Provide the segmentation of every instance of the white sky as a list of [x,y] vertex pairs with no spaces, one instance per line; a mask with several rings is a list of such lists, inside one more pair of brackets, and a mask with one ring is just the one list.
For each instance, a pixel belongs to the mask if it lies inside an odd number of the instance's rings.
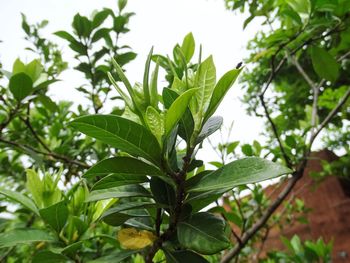
[[[197,44],[203,44],[204,57],[208,55],[213,54],[217,69],[218,78],[231,69],[247,55],[245,48],[247,42],[258,29],[259,24],[252,24],[245,31],[241,30],[244,16],[225,10],[224,0],[129,0],[127,10],[137,13],[131,20],[129,27],[131,31],[120,40],[125,44],[129,44],[138,55],[137,59],[127,65],[127,75],[133,82],[142,80],[144,62],[151,46],[155,46],[155,53],[171,54],[173,46],[177,43],[181,43],[184,36],[189,32],[193,32]],[[52,86],[50,93],[58,100],[67,100],[79,102],[84,102],[81,93],[76,92],[74,88],[82,83],[83,75],[70,69],[77,63],[72,58],[71,53],[65,42],[52,34],[54,31],[63,30],[71,31],[71,23],[74,15],[78,12],[83,15],[89,16],[93,10],[108,7],[116,10],[116,0],[29,0],[0,0],[0,41],[0,60],[3,64],[5,69],[11,69],[13,61],[18,57],[25,61],[29,61],[33,58],[29,52],[23,51],[26,44],[21,26],[21,12],[26,14],[29,23],[38,22],[44,19],[48,19],[50,23],[45,32],[46,36],[59,44],[64,52],[64,59],[68,60],[70,68],[59,78],[64,80]],[[224,117],[224,125],[228,126],[234,120],[232,140],[239,140],[243,142],[251,142],[257,138],[262,129],[262,120],[247,116],[241,103],[238,98],[242,93],[240,89],[240,84],[236,84],[231,90],[216,114]],[[206,151],[202,150],[199,156],[208,161],[216,159],[216,155],[210,149]],[[215,141],[220,137],[216,136]]]

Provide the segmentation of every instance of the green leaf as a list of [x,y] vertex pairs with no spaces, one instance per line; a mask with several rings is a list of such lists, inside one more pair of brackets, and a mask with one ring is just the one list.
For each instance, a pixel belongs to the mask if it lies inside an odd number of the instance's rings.
[[135,218],[139,218],[150,217],[150,215],[148,214],[141,214],[138,212],[130,211],[132,212],[125,213],[115,212],[111,212],[105,215],[101,218],[106,224],[113,226],[120,226],[130,219]]
[[129,211],[131,210],[138,209],[142,208],[155,207],[156,203],[147,202],[143,202],[139,201],[141,202],[132,203],[128,203],[122,204],[108,210],[101,216],[101,220],[102,220],[106,223],[113,226],[119,226],[121,225],[128,220],[132,218],[143,217],[150,217],[149,213],[142,212],[141,214],[139,210],[135,211]]
[[23,73],[18,73],[16,74],[11,76],[9,83],[9,88],[14,97],[17,101],[20,101],[26,97],[32,92],[33,86],[33,82],[32,80],[27,74]]
[[160,145],[162,145],[162,137],[164,134],[164,122],[162,117],[158,111],[154,108],[152,106],[148,106],[146,112],[145,117],[148,126],[150,130],[157,139]]
[[104,263],[117,262],[121,262],[126,259],[130,257],[132,255],[137,253],[139,251],[132,250],[130,251],[120,251],[111,253],[107,256],[104,256],[100,258],[94,260],[90,260],[86,262],[88,263]]
[[217,253],[226,248],[230,245],[229,234],[227,231],[227,226],[226,222],[222,219],[211,214],[206,212],[201,212],[193,215],[189,220],[179,223],[177,230],[178,239],[181,245],[187,248],[195,251],[202,254],[213,254]]
[[83,16],[82,17],[79,13],[74,16],[72,25],[78,35],[82,37],[89,37],[90,34],[92,29],[92,24],[87,17]]
[[0,234],[0,248],[8,247],[12,247],[21,244],[25,244],[35,242],[52,242],[56,241],[55,238],[50,235],[47,231],[32,229],[18,229],[14,230],[3,233]]
[[154,207],[158,205],[157,204],[153,202],[145,201],[139,201],[135,202],[129,202],[122,204],[117,204],[117,206],[112,208],[108,210],[103,214],[101,218],[105,218],[104,217],[114,213],[117,213],[135,209],[144,208]]
[[143,88],[145,100],[147,105],[151,104],[150,103],[150,97],[149,80],[149,75],[151,60],[153,51],[153,47],[152,47],[149,53],[145,64],[145,68],[143,80]]
[[110,13],[110,11],[108,10],[104,10],[102,11],[101,11],[95,14],[95,16],[93,18],[92,22],[92,26],[94,29],[98,27],[103,23]]
[[196,89],[190,89],[179,96],[171,105],[166,114],[165,127],[165,131],[166,135],[169,135],[172,130],[180,120],[181,118],[184,114],[193,96],[198,90],[198,88],[194,88]]
[[185,58],[187,63],[189,63],[194,53],[195,49],[195,41],[192,33],[188,33],[183,40],[181,47],[181,50],[184,55]]
[[41,89],[46,88],[50,85],[61,80],[57,79],[50,79],[52,80],[47,80],[37,84],[38,83],[35,83],[34,90],[36,91]]
[[297,146],[297,142],[294,136],[292,135],[287,135],[285,141],[288,146],[292,148],[296,148]]
[[121,186],[135,184],[143,183],[148,181],[148,178],[145,176],[134,176],[136,175],[131,176],[122,174],[112,174],[103,178],[95,184],[93,185],[92,190],[97,190],[116,187]]
[[206,60],[201,63],[197,72],[196,79],[196,85],[198,85],[199,89],[199,90],[196,94],[197,101],[198,105],[198,112],[202,113],[206,112],[208,106],[215,86],[216,78],[216,69],[213,61],[213,57],[209,56]]
[[96,42],[102,38],[105,38],[107,35],[108,37],[111,30],[108,28],[102,28],[98,30],[93,34],[91,41],[92,39],[92,43]]
[[157,86],[159,68],[159,63],[158,60],[155,68],[153,72],[151,77],[150,92],[150,103],[154,108],[158,108],[158,101],[159,103],[158,94],[158,84]]
[[195,263],[210,263],[206,259],[199,255],[194,252],[190,251],[183,250],[181,251],[171,251],[164,250],[164,252],[166,256],[166,262],[169,263],[182,263],[186,262]]
[[39,60],[38,59],[34,59],[34,60],[30,62],[30,63],[26,65],[26,68],[25,73],[30,77],[31,77],[33,84],[39,78],[43,70],[43,68]]
[[205,118],[204,121],[206,121],[209,117],[213,115],[228,91],[232,86],[236,80],[240,73],[242,69],[234,69],[230,71],[229,71],[222,76],[216,85],[214,89],[213,93],[211,97],[209,106],[205,114]]
[[310,4],[309,0],[288,0],[288,4],[298,13],[303,14],[309,14],[310,10]]
[[335,83],[339,75],[340,66],[336,60],[336,59],[331,56],[325,49],[314,46],[310,48],[310,53],[313,67],[315,71],[320,77]]
[[175,204],[176,196],[174,189],[171,185],[157,178],[151,178],[150,184],[150,188],[153,195],[154,200],[159,204],[160,204],[168,206],[172,206]]
[[196,140],[196,144],[198,144],[208,137],[216,131],[221,127],[223,122],[223,118],[219,116],[214,116],[216,117],[212,117],[204,124],[202,129]]
[[137,54],[133,52],[125,52],[127,53],[119,54],[115,57],[115,58],[118,64],[122,66],[133,60],[137,57]]
[[66,204],[65,201],[60,201],[62,202],[57,203],[46,208],[40,209],[39,212],[44,221],[52,227],[57,233],[61,233],[60,232],[65,225],[67,221],[68,217],[68,209]]
[[115,115],[89,115],[77,118],[71,122],[72,126],[81,132],[87,135],[100,140],[105,143],[136,156],[140,156],[156,164],[160,165],[161,150],[158,141],[151,132],[142,126],[134,122]]
[[121,175],[128,177],[139,176],[147,176],[145,175],[154,176],[163,176],[162,172],[157,168],[140,160],[131,157],[119,156],[103,160],[99,162],[88,170],[84,175],[84,177],[91,178],[98,176],[104,176],[111,173]]
[[151,194],[143,187],[139,185],[129,185],[125,186],[122,186],[105,189],[97,190],[91,192],[88,197],[86,201],[87,202],[89,202],[101,200],[112,198],[134,197],[151,197]]
[[118,8],[120,12],[125,8],[127,4],[127,0],[118,0]]
[[14,75],[18,73],[25,73],[26,67],[24,63],[18,58],[17,58],[14,63],[13,66],[12,70],[12,74]]
[[242,145],[241,149],[244,155],[249,156],[253,156],[254,154],[254,152],[252,146],[249,144],[246,144]]
[[31,194],[33,198],[34,201],[39,208],[43,207],[43,205],[42,194],[44,190],[42,184],[40,177],[36,172],[36,171],[31,169],[27,169],[26,172],[26,186],[28,190]]
[[76,42],[76,40],[72,35],[65,31],[58,31],[53,34],[57,35],[59,37],[64,39],[70,42]]
[[227,145],[226,152],[228,154],[233,153],[237,147],[239,145],[240,141],[235,141],[233,142],[232,142]]
[[58,107],[56,103],[51,100],[51,98],[45,95],[39,94],[38,96],[38,100],[42,103],[44,107],[48,109],[49,111],[54,112],[58,111],[59,108]]
[[47,251],[40,251],[36,254],[35,255],[32,260],[32,263],[61,263],[74,262],[62,254],[55,253],[51,251],[45,250]]
[[18,192],[16,192],[0,188],[0,194],[4,195],[8,198],[23,205],[23,206],[27,208],[36,214],[39,215],[39,212],[36,206],[32,200],[26,196]]
[[263,159],[255,157],[251,157],[235,161],[225,165],[219,169],[211,173],[206,175],[195,185],[188,191],[193,192],[203,192],[213,190],[218,190],[228,188],[232,188],[239,185],[247,184],[251,183],[255,183],[269,179],[286,174],[293,172],[288,168],[276,163]]
[[[185,111],[185,112],[180,120],[179,125],[179,134],[182,138],[188,142],[189,142],[190,139],[193,132],[194,126],[194,121],[191,112],[188,107]],[[164,87],[162,96],[163,98],[165,108],[168,109],[171,105],[179,96],[176,92],[170,89]]]

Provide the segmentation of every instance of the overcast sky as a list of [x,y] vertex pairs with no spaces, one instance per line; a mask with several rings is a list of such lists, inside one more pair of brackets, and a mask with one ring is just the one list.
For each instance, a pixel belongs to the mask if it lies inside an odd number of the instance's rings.
[[[224,0],[129,0],[127,11],[131,11],[137,14],[131,19],[129,27],[132,31],[121,38],[122,42],[131,46],[138,55],[136,60],[127,65],[127,75],[133,81],[142,81],[142,75],[145,59],[151,46],[155,46],[155,53],[170,54],[175,43],[180,43],[187,32],[193,32],[197,44],[202,43],[205,56],[213,54],[217,69],[218,78],[224,73],[231,69],[247,55],[245,48],[247,41],[252,38],[259,24],[252,24],[243,32],[242,27],[244,16],[225,10]],[[116,0],[21,0],[2,0],[0,12],[0,41],[0,60],[3,64],[5,69],[11,69],[13,61],[18,57],[25,61],[29,61],[33,57],[27,52],[23,50],[27,43],[23,40],[24,35],[21,29],[21,12],[26,14],[29,23],[38,22],[47,18],[50,22],[44,35],[60,44],[64,53],[64,59],[69,61],[71,69],[76,63],[71,57],[71,53],[65,42],[51,34],[59,30],[71,31],[71,23],[74,15],[78,12],[83,15],[89,16],[93,10],[108,7],[116,9]],[[247,116],[241,103],[238,98],[242,93],[240,89],[241,84],[236,84],[231,90],[216,114],[224,117],[224,125],[228,126],[234,120],[232,140],[239,140],[243,142],[250,142],[257,138],[262,129],[262,121],[258,119]],[[63,81],[52,86],[50,93],[57,100],[72,100],[80,102],[84,102],[80,93],[76,92],[74,88],[80,85],[83,75],[68,69],[61,77]],[[217,158],[210,150],[200,155],[207,160]],[[215,136],[217,141],[220,136]]]

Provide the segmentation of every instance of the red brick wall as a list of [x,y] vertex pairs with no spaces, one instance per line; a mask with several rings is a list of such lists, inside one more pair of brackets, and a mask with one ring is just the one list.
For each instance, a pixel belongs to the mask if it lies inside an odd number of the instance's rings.
[[[317,183],[309,176],[309,172],[316,172],[321,171],[321,159],[330,162],[337,158],[333,153],[325,150],[313,154],[311,160],[309,161],[303,177],[297,184],[291,194],[298,198],[303,199],[306,207],[312,209],[307,216],[309,224],[294,223],[293,225],[287,227],[282,231],[276,227],[270,230],[270,234],[264,246],[265,250],[264,252],[274,250],[280,250],[284,247],[279,239],[281,235],[291,238],[295,234],[299,235],[302,240],[308,239],[317,240],[320,236],[327,242],[332,239],[334,240],[333,253],[333,262],[336,263],[350,262],[350,197],[345,194],[339,179],[335,176],[330,176],[321,182]],[[279,191],[272,191],[277,186],[269,186],[266,191],[272,193],[273,196],[277,195]]]

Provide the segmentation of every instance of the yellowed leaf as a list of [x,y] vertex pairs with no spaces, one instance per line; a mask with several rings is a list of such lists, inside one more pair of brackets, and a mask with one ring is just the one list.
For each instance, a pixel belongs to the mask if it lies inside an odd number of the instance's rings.
[[152,232],[144,230],[138,231],[137,229],[133,228],[125,228],[121,230],[117,233],[117,238],[123,248],[128,249],[141,249],[150,245],[155,241],[156,237]]

